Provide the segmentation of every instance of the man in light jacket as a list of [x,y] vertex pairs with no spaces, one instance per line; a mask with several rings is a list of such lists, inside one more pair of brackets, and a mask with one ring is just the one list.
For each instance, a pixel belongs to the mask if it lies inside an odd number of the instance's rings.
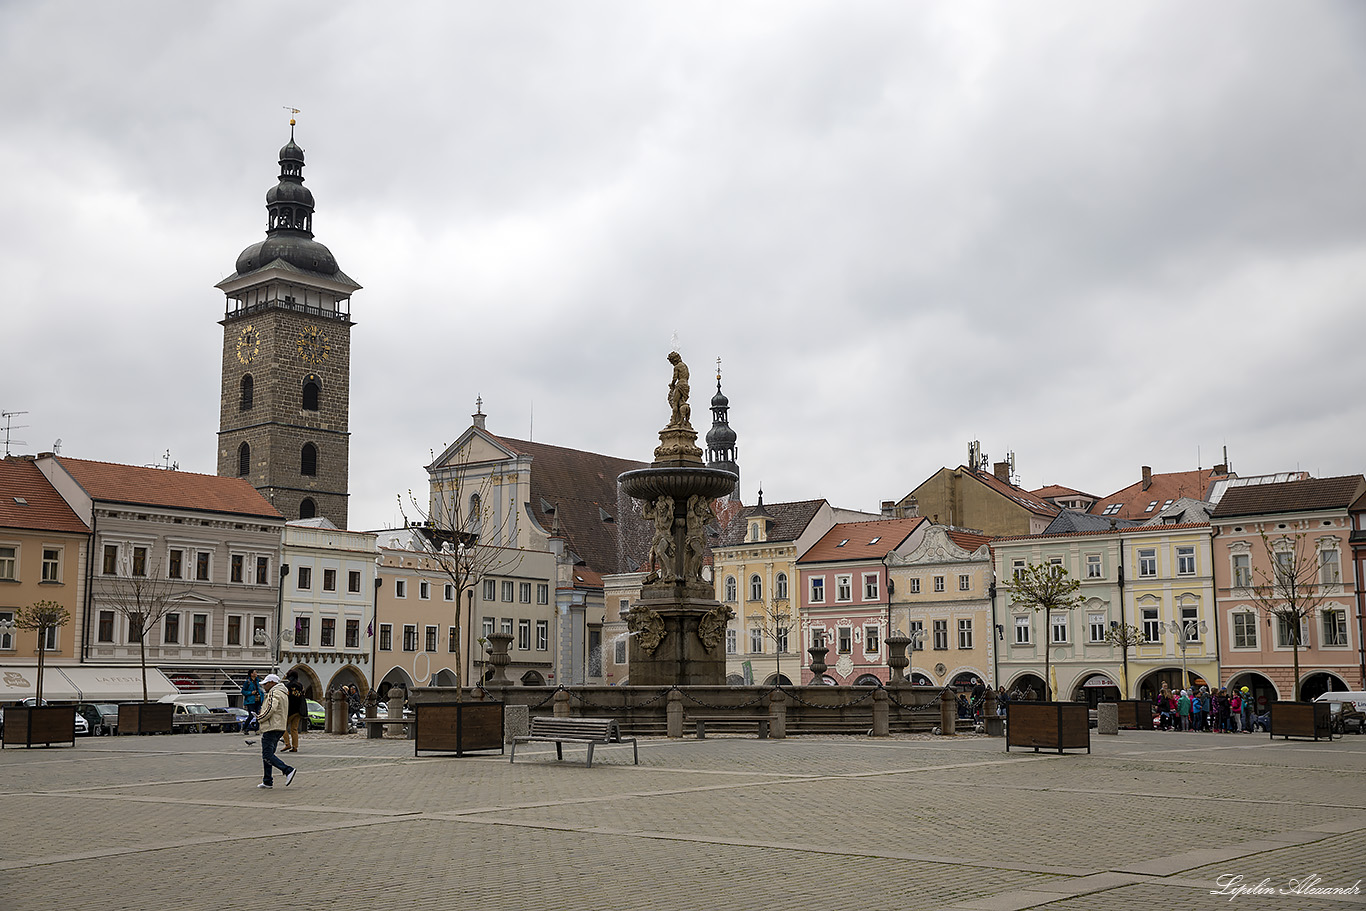
[[296,769],[286,764],[276,756],[276,750],[287,726],[288,710],[287,691],[277,674],[269,674],[263,682],[266,695],[258,717],[260,729],[264,772],[263,781],[256,787],[266,789],[273,788],[272,767],[280,770],[284,775],[285,786],[289,786],[296,774]]

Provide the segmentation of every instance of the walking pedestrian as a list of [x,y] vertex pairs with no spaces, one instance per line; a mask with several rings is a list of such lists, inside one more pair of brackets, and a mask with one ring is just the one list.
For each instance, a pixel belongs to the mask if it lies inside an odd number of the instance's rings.
[[[255,669],[250,669],[247,678],[241,688],[241,693],[243,700],[243,707],[253,718],[258,714],[264,694]],[[250,717],[243,729],[245,730],[249,727]]]
[[286,678],[288,719],[285,739],[287,745],[283,751],[298,753],[299,731],[302,724],[306,707],[306,698],[297,671],[290,671]]
[[293,782],[297,770],[276,757],[276,750],[286,728],[288,712],[288,692],[277,675],[269,673],[263,682],[265,696],[258,719],[260,728],[263,765],[263,779],[258,788],[269,789],[273,787],[273,769],[278,769],[283,773],[286,787]]
[[1187,690],[1182,689],[1178,700],[1177,709],[1180,719],[1180,728],[1183,732],[1191,730],[1191,700]]

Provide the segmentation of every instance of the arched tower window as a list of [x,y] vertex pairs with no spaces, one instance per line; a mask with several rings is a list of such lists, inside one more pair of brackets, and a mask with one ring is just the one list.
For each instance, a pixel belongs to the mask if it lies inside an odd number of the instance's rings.
[[254,381],[252,375],[247,374],[242,377],[240,384],[240,411],[247,411],[253,409],[254,397]]
[[301,474],[305,476],[317,476],[318,451],[317,448],[313,443],[307,443],[302,447],[301,458]]
[[238,455],[238,473],[239,477],[244,477],[250,475],[250,447],[248,443],[244,442],[239,446]]
[[302,394],[302,407],[304,410],[319,411],[320,383],[316,375],[309,375],[304,382]]
[[316,503],[310,498],[305,498],[300,505],[300,513],[299,517],[302,519],[308,519],[316,516]]

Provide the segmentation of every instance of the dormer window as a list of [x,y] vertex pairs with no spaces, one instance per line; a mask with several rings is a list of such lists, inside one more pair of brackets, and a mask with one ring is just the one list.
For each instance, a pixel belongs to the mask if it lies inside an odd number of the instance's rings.
[[843,547],[848,544],[849,540],[848,538],[841,540],[837,546],[839,547]]
[[881,536],[876,536],[870,540],[869,545],[875,545],[881,540]]

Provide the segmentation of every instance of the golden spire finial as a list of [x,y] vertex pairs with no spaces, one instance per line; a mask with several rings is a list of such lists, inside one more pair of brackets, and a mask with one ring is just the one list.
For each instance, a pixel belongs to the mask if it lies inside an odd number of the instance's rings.
[[[282,107],[293,115],[300,114],[301,110],[287,105]],[[289,122],[292,129],[295,126],[296,122],[292,115]]]

